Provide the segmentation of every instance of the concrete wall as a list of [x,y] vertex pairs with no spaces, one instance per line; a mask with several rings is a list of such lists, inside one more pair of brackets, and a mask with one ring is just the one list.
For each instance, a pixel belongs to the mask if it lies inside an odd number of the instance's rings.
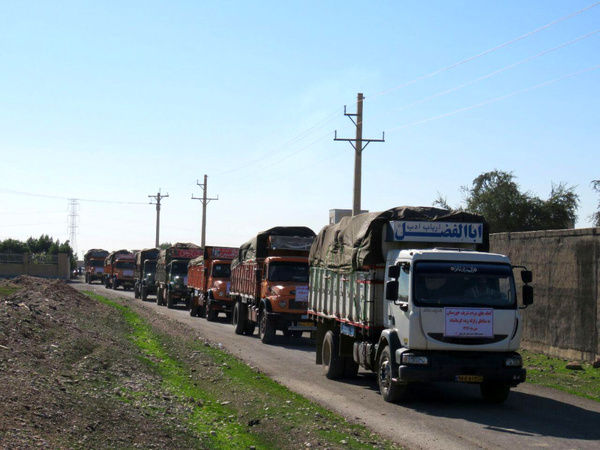
[[39,264],[31,262],[29,254],[22,255],[23,259],[21,263],[0,263],[0,278],[13,278],[20,275],[27,275],[44,278],[56,278],[68,280],[70,277],[70,263],[68,253],[58,253],[58,262],[55,264]]
[[524,319],[523,347],[543,352],[555,356],[583,360],[593,360],[600,355],[600,305],[599,288],[600,228],[495,234],[490,237],[491,251],[508,255],[514,265],[524,265],[533,271],[534,304],[523,311]]

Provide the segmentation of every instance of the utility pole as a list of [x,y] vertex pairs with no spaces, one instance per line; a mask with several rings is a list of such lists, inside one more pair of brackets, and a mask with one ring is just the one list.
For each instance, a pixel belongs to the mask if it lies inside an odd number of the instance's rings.
[[204,183],[200,184],[197,179],[197,185],[203,189],[203,197],[201,198],[194,197],[192,193],[192,199],[200,200],[202,203],[202,221],[201,242],[201,246],[204,250],[205,246],[206,224],[206,208],[208,203],[212,200],[218,200],[218,196],[215,198],[207,198],[207,176],[205,173],[204,178]]
[[[160,187],[157,195],[148,195],[148,197],[155,200],[157,216],[156,217],[156,230],[155,247],[158,248],[159,246],[160,220],[160,213],[161,199],[169,197],[168,193],[165,195],[161,195]],[[151,199],[150,204],[154,204]]]
[[[357,93],[357,114],[350,114],[346,112],[346,106],[344,106],[344,115],[350,118],[350,120],[356,125],[356,137],[352,139],[337,138],[337,129],[335,132],[334,141],[348,141],[354,147],[355,151],[354,182],[353,195],[353,202],[352,215],[354,216],[360,214],[361,210],[361,194],[362,162],[362,152],[370,142],[385,142],[385,133],[382,134],[382,139],[363,139],[362,135],[363,119],[363,104],[364,98],[362,93]],[[356,121],[352,118],[352,117],[356,117]]]

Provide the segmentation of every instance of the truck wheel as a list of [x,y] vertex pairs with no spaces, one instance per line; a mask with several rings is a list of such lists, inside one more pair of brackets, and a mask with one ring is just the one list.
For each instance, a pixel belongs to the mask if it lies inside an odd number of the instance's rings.
[[380,393],[386,402],[400,402],[406,397],[408,390],[408,384],[397,384],[392,382],[392,367],[393,361],[390,352],[389,347],[385,347],[379,359],[378,372],[378,381]]
[[344,378],[355,378],[357,375],[359,367],[358,363],[356,363],[352,357],[345,357],[344,360],[344,375],[343,373]]
[[140,291],[139,290],[137,285],[138,284],[134,285],[134,298],[138,299],[139,298],[141,297]]
[[510,391],[510,386],[504,383],[498,382],[488,382],[480,384],[480,389],[482,396],[483,400],[487,403],[494,403],[498,404],[504,402],[508,396]]
[[90,284],[89,278],[89,274],[86,274],[85,277],[85,282],[86,284]]
[[112,280],[112,289],[115,290],[118,288],[118,283],[116,278]]
[[330,330],[325,335],[322,346],[322,364],[325,375],[328,379],[339,379],[343,377],[345,365],[343,358],[339,356],[339,336]]
[[167,290],[166,295],[166,300],[167,308],[172,309],[174,306],[174,300],[172,294],[170,290]]
[[210,322],[216,321],[218,313],[213,309],[213,307],[212,303],[209,298],[206,304],[206,320]]
[[141,294],[141,299],[146,302],[148,295],[147,287],[142,287]]
[[261,340],[265,344],[271,344],[275,339],[275,335],[276,331],[275,328],[269,320],[266,311],[263,310],[260,314],[258,319],[259,321],[259,336]]
[[159,286],[157,289],[156,300],[156,304],[160,306],[161,304],[162,306],[162,290]]
[[256,323],[252,321],[247,321],[246,324],[245,331],[245,335],[250,336],[252,336],[254,333],[256,327]]
[[242,317],[241,304],[238,300],[234,305],[232,322],[234,326],[235,334],[240,335],[244,334],[246,330],[246,318]]
[[191,318],[192,317],[197,317],[198,315],[198,309],[199,309],[197,305],[193,304],[192,304],[189,310]]

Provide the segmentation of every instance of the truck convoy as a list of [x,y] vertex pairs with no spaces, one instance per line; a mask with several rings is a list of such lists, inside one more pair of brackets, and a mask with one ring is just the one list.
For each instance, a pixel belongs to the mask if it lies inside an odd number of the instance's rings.
[[116,290],[119,286],[123,286],[124,291],[133,287],[134,281],[134,269],[135,265],[134,254],[127,250],[123,249],[109,253],[104,262],[104,282],[106,288],[111,288]]
[[240,247],[238,255],[231,264],[231,285],[230,294],[234,301],[233,314],[233,322],[236,334],[252,335],[259,324],[259,338],[266,344],[274,342],[276,330],[281,330],[286,335],[299,336],[305,331],[315,331],[314,323],[307,318],[308,298],[308,253],[316,234],[308,227],[275,227],[258,234]]
[[156,270],[156,281],[157,285],[156,302],[159,305],[167,305],[168,308],[172,308],[178,302],[184,302],[189,308],[189,291],[187,285],[187,270],[189,261],[203,254],[203,249],[193,243],[176,243],[168,248],[160,251],[157,261]]
[[[381,396],[388,402],[402,401],[410,394],[413,383],[445,381],[478,384],[484,401],[499,403],[506,399],[511,388],[525,381],[526,375],[518,350],[523,329],[520,310],[533,303],[532,273],[524,267],[512,265],[507,256],[489,253],[489,229],[483,217],[471,213],[427,207],[400,207],[377,213],[367,213],[345,218],[338,224],[326,226],[319,234],[310,251],[310,315],[316,322],[316,363],[321,364],[328,379],[336,379],[355,376],[359,366],[376,373]],[[516,284],[512,273],[520,270],[522,285],[522,306],[518,305]]]
[[206,246],[202,255],[190,261],[188,267],[188,287],[190,291],[190,316],[206,317],[207,321],[214,321],[218,316],[219,312],[224,312],[229,319],[231,318],[232,306],[233,302],[229,295],[230,285],[231,262],[238,254],[238,248],[226,247],[216,247]]
[[157,259],[160,251],[158,248],[148,248],[136,252],[135,257],[134,288],[134,298],[140,298],[145,301],[149,295],[156,295],[156,282],[155,275]]
[[94,280],[99,280],[101,284],[103,283],[104,273],[104,262],[109,253],[108,251],[101,249],[89,249],[84,256],[84,260],[85,280],[86,284],[91,284]]

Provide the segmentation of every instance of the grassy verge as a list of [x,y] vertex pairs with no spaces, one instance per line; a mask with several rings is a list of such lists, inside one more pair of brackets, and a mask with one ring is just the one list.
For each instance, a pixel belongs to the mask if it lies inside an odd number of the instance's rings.
[[139,350],[141,359],[148,369],[160,375],[163,386],[176,400],[187,404],[186,424],[205,440],[204,444],[216,448],[301,448],[305,447],[362,449],[371,448],[398,448],[361,426],[350,424],[344,419],[287,389],[261,374],[236,358],[205,342],[189,336],[185,339],[160,329],[147,319],[142,317],[129,305],[87,292],[88,296],[116,309],[131,328],[130,339]]
[[565,368],[569,361],[523,350],[521,352],[527,372],[527,382],[533,384],[539,385],[552,388],[600,402],[600,369],[594,369],[590,363],[582,363],[582,370],[571,370]]

